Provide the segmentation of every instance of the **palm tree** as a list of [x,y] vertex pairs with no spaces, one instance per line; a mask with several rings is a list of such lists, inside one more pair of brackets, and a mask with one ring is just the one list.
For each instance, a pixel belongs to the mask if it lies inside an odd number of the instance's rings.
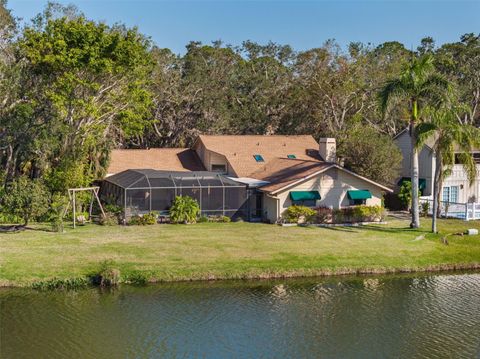
[[476,164],[472,155],[472,151],[475,147],[480,145],[480,130],[471,125],[464,125],[459,122],[457,117],[458,111],[452,107],[429,111],[429,121],[421,124],[417,127],[417,134],[418,144],[422,145],[429,138],[433,138],[433,150],[435,154],[435,168],[432,219],[432,232],[437,234],[437,220],[440,210],[440,196],[444,178],[450,174],[453,166],[457,161],[461,163],[467,175],[470,185],[475,181],[477,172],[476,168]]
[[411,162],[412,204],[412,221],[410,225],[413,229],[420,227],[419,212],[419,177],[418,148],[415,128],[422,120],[422,110],[425,105],[437,105],[443,102],[450,90],[450,84],[445,78],[435,73],[432,55],[426,55],[421,57],[413,59],[404,69],[398,78],[393,79],[387,82],[379,92],[380,106],[384,114],[390,105],[398,103],[403,103],[408,106],[409,116],[409,129],[411,140]]

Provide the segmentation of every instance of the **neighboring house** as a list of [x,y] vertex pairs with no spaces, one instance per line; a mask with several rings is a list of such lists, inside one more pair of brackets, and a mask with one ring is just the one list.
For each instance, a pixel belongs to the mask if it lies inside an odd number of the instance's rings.
[[[253,135],[237,136],[220,136],[200,135],[190,149],[113,150],[109,171],[110,175],[130,169],[148,169],[166,171],[191,171],[193,176],[199,171],[207,171],[212,174],[216,174],[245,185],[248,191],[249,220],[259,219],[276,222],[290,205],[299,204],[310,206],[323,206],[336,209],[359,204],[381,205],[384,192],[392,192],[389,188],[347,170],[336,163],[336,144],[333,138],[322,138],[318,144],[312,136],[257,136]],[[202,176],[206,176],[206,172],[198,172]]]
[[[444,179],[441,197],[442,202],[461,203],[469,203],[480,202],[480,149],[477,149],[472,152],[477,165],[477,178],[472,186],[470,185],[467,175],[462,165],[457,163],[453,167],[450,175]],[[419,183],[422,196],[427,197],[432,197],[433,193],[433,182],[435,171],[435,154],[432,148],[433,144],[431,139],[421,149],[419,155]],[[410,176],[411,137],[407,129],[398,134],[395,138],[395,142],[400,149],[403,155],[402,169],[400,177],[397,182],[398,187],[401,185],[402,180],[409,180]]]

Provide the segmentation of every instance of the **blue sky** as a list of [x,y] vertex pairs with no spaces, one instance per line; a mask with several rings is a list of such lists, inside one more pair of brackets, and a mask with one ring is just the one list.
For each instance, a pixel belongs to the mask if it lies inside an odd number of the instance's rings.
[[[414,1],[410,0],[398,1],[274,1],[270,0],[256,1],[153,1],[78,0],[58,2],[75,4],[90,18],[110,23],[121,22],[131,26],[138,26],[141,32],[148,35],[161,47],[167,47],[178,53],[184,53],[186,44],[192,40],[208,43],[214,40],[220,39],[229,44],[238,45],[244,40],[248,39],[262,43],[270,40],[283,44],[291,44],[295,50],[302,50],[322,45],[326,39],[334,38],[343,46],[352,41],[359,41],[376,45],[386,41],[396,40],[404,43],[407,48],[416,48],[422,37],[432,36],[438,44],[455,41],[466,32],[480,32],[480,0],[470,1]],[[47,1],[39,0],[8,0],[8,7],[12,9],[15,16],[28,20],[42,10]]]

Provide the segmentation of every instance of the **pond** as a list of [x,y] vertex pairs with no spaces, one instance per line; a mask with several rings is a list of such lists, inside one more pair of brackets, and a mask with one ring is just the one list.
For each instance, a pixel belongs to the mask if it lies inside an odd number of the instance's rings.
[[240,281],[164,284],[143,287],[123,286],[115,290],[90,289],[86,290],[45,292],[23,289],[0,289],[0,358],[286,358],[474,358],[480,356],[480,273],[458,274],[348,277],[319,278],[266,281]]

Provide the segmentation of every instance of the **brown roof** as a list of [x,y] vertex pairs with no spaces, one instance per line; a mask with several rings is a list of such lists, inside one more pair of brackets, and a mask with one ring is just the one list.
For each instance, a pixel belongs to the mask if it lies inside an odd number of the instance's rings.
[[263,191],[270,193],[285,187],[296,182],[304,179],[311,175],[335,165],[331,163],[317,161],[281,158],[277,158],[267,163],[260,169],[250,175],[253,178],[271,182],[271,183],[259,188]]
[[[251,174],[261,169],[272,160],[280,158],[287,158],[287,155],[295,155],[297,159],[315,161],[322,160],[318,154],[319,145],[311,135],[288,136],[278,135],[238,135],[202,135],[198,138],[205,146],[209,150],[225,156],[238,177],[250,177]],[[258,162],[254,159],[254,155],[261,155],[265,162]]]
[[196,152],[190,149],[182,148],[155,148],[153,149],[121,149],[113,150],[111,154],[110,163],[107,172],[109,174],[118,173],[130,169],[147,169],[177,171],[204,171],[205,169],[201,161]]

